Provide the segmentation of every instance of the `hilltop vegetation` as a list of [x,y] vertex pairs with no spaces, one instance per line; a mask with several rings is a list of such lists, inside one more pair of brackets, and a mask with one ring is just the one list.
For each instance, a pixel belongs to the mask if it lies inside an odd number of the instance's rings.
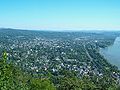
[[46,78],[36,78],[30,77],[32,76],[22,71],[18,68],[13,66],[11,63],[9,65],[6,61],[7,57],[6,58],[6,54],[5,52],[1,61],[0,59],[0,90],[55,90],[55,88],[51,82]]

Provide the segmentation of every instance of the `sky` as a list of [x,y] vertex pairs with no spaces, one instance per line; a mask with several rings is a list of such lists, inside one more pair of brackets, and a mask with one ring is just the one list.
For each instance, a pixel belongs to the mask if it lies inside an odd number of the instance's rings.
[[16,28],[23,29],[42,30],[120,30],[120,0],[0,0],[0,28]]

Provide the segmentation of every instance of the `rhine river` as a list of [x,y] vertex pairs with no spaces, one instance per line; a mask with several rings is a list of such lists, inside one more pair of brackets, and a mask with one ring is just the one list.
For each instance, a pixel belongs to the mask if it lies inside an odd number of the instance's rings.
[[117,37],[115,41],[114,40],[114,44],[104,49],[100,49],[100,52],[108,61],[109,62],[114,65],[116,65],[120,70],[120,37]]

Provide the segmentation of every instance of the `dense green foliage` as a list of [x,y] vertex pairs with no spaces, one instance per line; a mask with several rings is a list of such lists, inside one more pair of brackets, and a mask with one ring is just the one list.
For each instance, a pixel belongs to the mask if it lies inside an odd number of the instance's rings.
[[115,80],[112,80],[114,79],[107,77],[109,76],[105,76],[102,78],[95,76],[91,77],[87,76],[83,76],[82,78],[78,78],[74,76],[70,77],[68,76],[62,77],[58,76],[60,77],[54,77],[53,80],[54,80],[53,83],[54,81],[56,88],[57,86],[57,90],[119,90],[119,88],[117,84],[115,84]]

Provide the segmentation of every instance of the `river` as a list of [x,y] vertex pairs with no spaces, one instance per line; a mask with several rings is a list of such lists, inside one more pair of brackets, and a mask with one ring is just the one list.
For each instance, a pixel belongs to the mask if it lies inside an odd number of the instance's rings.
[[120,37],[117,37],[114,42],[114,44],[104,49],[100,49],[100,52],[108,61],[109,62],[114,65],[116,65],[120,70]]

